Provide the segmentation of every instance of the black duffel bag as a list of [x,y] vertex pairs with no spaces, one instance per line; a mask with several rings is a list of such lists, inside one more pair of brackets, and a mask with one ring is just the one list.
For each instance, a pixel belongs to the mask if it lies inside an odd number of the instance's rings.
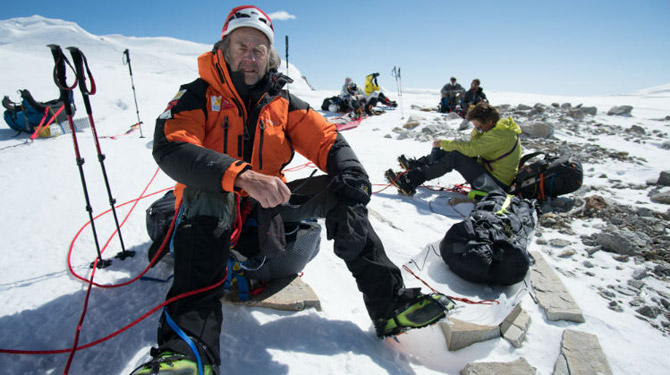
[[532,260],[526,248],[532,240],[537,221],[534,201],[498,192],[491,192],[478,203],[466,219],[452,226],[440,243],[440,252],[442,257],[452,271],[463,279],[478,283],[511,285],[524,280]]

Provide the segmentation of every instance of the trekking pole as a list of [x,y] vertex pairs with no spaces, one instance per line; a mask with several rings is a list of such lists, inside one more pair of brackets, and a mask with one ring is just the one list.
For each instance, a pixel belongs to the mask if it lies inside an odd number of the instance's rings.
[[[60,98],[64,104],[66,113],[73,140],[75,154],[86,203],[86,209],[88,213],[98,257],[97,268],[103,268],[111,264],[111,260],[103,260],[101,254],[97,233],[95,226],[92,207],[91,206],[83,169],[83,165],[85,162],[80,153],[76,135],[76,131],[72,117],[73,115],[71,104],[72,97],[72,91],[77,84],[76,78],[73,86],[67,86],[66,79],[66,63],[73,69],[74,69],[63,53],[59,45],[51,44],[47,46],[51,49],[55,64],[53,74],[54,80],[60,91]],[[94,261],[91,265],[93,268]]]
[[401,115],[401,119],[404,119],[404,115],[402,101],[402,88],[400,67],[398,67],[394,66],[392,70],[392,74],[396,81],[396,82],[398,93],[400,103]]
[[129,53],[129,49],[125,49],[123,53],[124,56],[123,61],[124,65],[127,64],[129,68],[129,71],[131,80],[131,84],[133,92],[138,124],[140,131],[140,138],[144,138],[142,131],[142,123],[140,119],[139,111],[137,102],[133,76],[132,71]]
[[[289,39],[288,35],[285,35],[285,46],[286,52],[285,50],[286,56],[286,75],[289,76],[289,62],[288,57],[289,59]],[[287,83],[287,92],[289,89],[289,83]]]
[[[99,161],[108,195],[109,200],[122,250],[115,257],[123,260],[127,257],[134,255],[134,251],[126,251],[124,244],[118,219],[115,207],[116,200],[113,198],[104,162],[106,156],[102,153],[93,117],[89,96],[96,94],[96,88],[94,80],[88,65],[87,60],[83,52],[76,47],[67,47],[72,57],[80,90],[82,94],[89,122],[91,127]],[[91,89],[89,90],[86,84],[86,75],[91,80]]]
[[286,53],[286,61],[287,75],[289,75],[289,54],[289,39],[288,35],[285,35]]

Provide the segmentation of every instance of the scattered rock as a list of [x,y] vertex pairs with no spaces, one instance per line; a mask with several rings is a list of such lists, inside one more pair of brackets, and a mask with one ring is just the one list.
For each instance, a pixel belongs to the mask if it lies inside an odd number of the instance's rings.
[[487,326],[479,325],[453,318],[449,318],[439,324],[445,336],[447,342],[447,346],[450,351],[453,351],[461,349],[475,343],[500,337],[500,326]]
[[603,197],[596,195],[592,195],[594,196],[587,197],[585,201],[585,210],[598,211],[608,207],[607,203]]
[[652,202],[664,204],[670,204],[670,190],[666,190],[666,191],[657,192],[650,195],[650,198]]
[[633,275],[632,276],[634,280],[641,280],[647,277],[648,275],[646,269],[636,269],[633,273]]
[[656,319],[661,312],[660,308],[653,306],[646,305],[637,309],[636,312],[637,312],[641,315],[652,319]]
[[557,255],[560,258],[568,258],[574,256],[576,253],[577,252],[573,249],[566,249]]
[[588,115],[595,116],[597,113],[597,108],[595,107],[582,107],[581,109],[583,113]]
[[419,118],[415,116],[409,116],[408,120],[407,121],[403,126],[403,128],[408,129],[413,129],[419,126],[420,124],[420,118]]
[[501,324],[500,329],[502,337],[508,341],[516,348],[521,347],[531,323],[531,319],[527,312],[522,309],[520,305],[517,305]]
[[552,247],[561,248],[568,246],[572,244],[570,241],[564,239],[558,238],[554,238],[549,241],[549,243]]
[[597,235],[597,240],[604,250],[618,254],[629,255],[635,255],[639,253],[642,246],[646,246],[649,242],[648,239],[642,238],[639,233],[635,233],[627,230],[617,230],[619,231],[604,232]]
[[585,322],[584,317],[579,307],[551,266],[546,261],[541,253],[537,252],[531,252],[536,263],[531,269],[531,280],[539,305],[543,308],[548,319],[553,321],[560,320],[567,320],[581,323]]
[[520,358],[512,362],[485,362],[469,363],[460,371],[460,375],[497,375],[504,374],[527,375],[533,375],[537,373],[537,369],[529,364],[522,356]]
[[554,134],[554,126],[548,123],[544,122],[533,122],[531,123],[525,123],[519,124],[523,134],[529,137],[534,138],[547,138]]
[[625,131],[628,133],[632,133],[640,135],[644,135],[646,134],[646,130],[642,127],[638,125],[632,125],[631,128],[630,128]]
[[573,330],[567,329],[563,332],[561,347],[561,351],[555,363],[553,375],[582,375],[592,374],[605,375],[612,374],[611,368],[603,352],[598,340],[597,336],[591,334]]
[[659,264],[655,265],[654,270],[653,269],[654,274],[660,277],[669,277],[670,275],[670,265],[666,264]]
[[465,119],[463,119],[463,120],[460,124],[458,130],[465,130],[471,127],[472,126],[469,120]]
[[613,107],[608,111],[607,115],[612,116],[626,116],[630,118],[633,107],[629,105],[625,105],[621,106],[617,106]]

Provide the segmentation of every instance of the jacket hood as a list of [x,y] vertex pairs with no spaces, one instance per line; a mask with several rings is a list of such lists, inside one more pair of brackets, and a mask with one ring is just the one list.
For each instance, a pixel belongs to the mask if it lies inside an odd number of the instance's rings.
[[219,49],[215,52],[211,51],[204,53],[198,57],[198,71],[200,78],[207,82],[212,88],[221,93],[239,97],[239,95],[234,88],[232,80],[222,53]]
[[516,134],[521,134],[522,132],[518,124],[510,117],[506,118],[504,118],[499,120],[496,124],[497,125],[490,130],[492,131],[511,131],[515,133]]
[[[240,97],[240,94],[233,82],[234,82],[223,55],[222,51],[218,50],[215,52],[206,52],[199,56],[198,61],[198,68],[199,76],[218,92],[235,96]],[[271,95],[275,95],[288,83],[293,83],[292,79],[280,73],[275,68],[266,73],[259,83],[269,85],[268,91]]]

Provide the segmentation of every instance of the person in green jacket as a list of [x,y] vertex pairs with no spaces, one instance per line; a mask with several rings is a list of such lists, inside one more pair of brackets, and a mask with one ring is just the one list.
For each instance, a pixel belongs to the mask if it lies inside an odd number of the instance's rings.
[[416,188],[426,181],[439,177],[455,169],[463,176],[473,189],[489,192],[496,190],[506,192],[514,179],[522,153],[522,149],[519,137],[522,131],[512,118],[501,119],[496,108],[485,102],[480,102],[467,113],[467,119],[473,123],[474,127],[469,141],[445,140],[434,140],[431,154],[417,159],[408,158],[403,155],[397,158],[400,164],[407,171],[395,173],[391,168],[386,173],[387,179],[397,187],[402,194],[412,197],[416,192]]

